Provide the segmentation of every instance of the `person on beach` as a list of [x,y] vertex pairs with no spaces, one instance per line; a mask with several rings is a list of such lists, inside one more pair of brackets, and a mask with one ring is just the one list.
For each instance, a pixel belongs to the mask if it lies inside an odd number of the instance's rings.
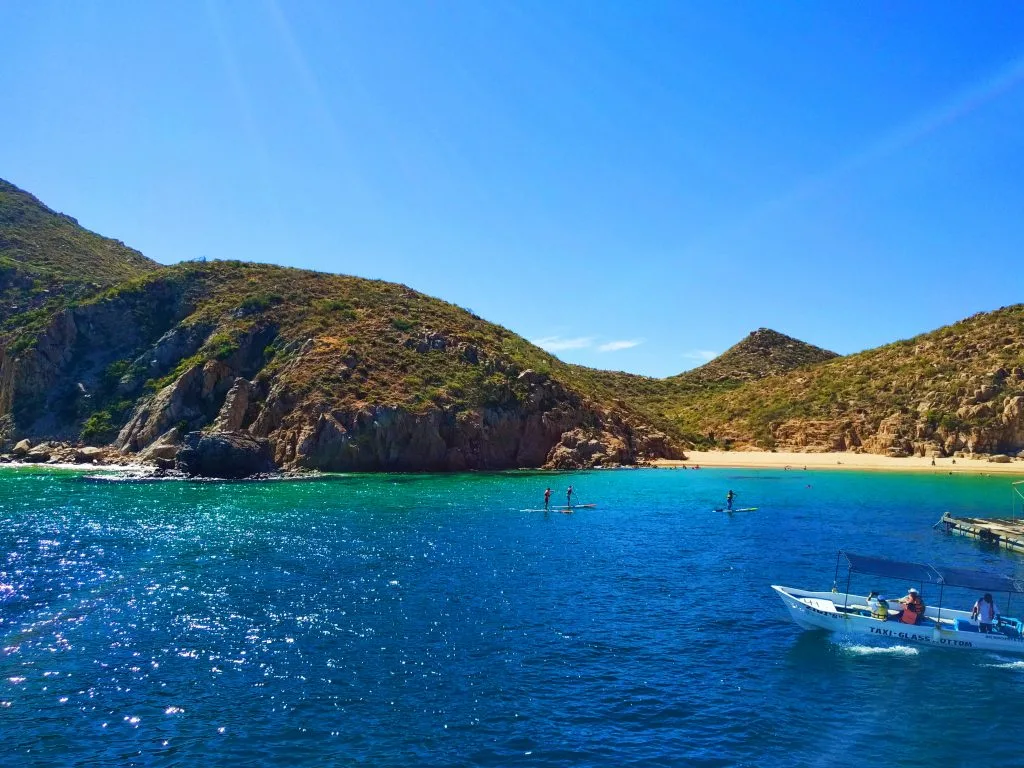
[[546,488],[544,495],[544,507],[546,511],[549,507],[549,503],[550,497],[552,492],[550,488]]
[[971,618],[978,621],[979,631],[983,633],[991,633],[993,621],[998,613],[998,610],[990,593],[986,593],[973,605]]
[[920,618],[925,613],[925,605],[916,588],[911,587],[905,597],[900,600],[900,604],[904,606],[899,618],[901,622],[912,625],[917,624]]
[[572,503],[573,487],[569,486],[567,490],[567,507],[571,507]]
[[734,492],[730,489],[727,494],[726,498],[727,502],[727,509],[732,510],[734,498],[735,496]]

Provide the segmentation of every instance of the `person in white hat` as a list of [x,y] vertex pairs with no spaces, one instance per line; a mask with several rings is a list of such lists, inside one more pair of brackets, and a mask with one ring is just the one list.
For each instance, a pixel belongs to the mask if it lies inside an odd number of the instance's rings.
[[917,624],[925,611],[925,605],[916,588],[911,587],[908,591],[907,595],[899,601],[904,607],[899,617],[901,622],[909,624]]

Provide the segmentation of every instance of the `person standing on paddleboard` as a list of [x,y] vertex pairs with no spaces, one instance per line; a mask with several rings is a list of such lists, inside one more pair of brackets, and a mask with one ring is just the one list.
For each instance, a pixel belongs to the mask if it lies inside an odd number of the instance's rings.
[[570,507],[572,506],[572,501],[573,487],[569,486],[567,490],[567,506]]
[[546,488],[544,495],[544,502],[545,510],[549,509],[549,502],[551,494],[551,488]]
[[733,507],[733,503],[735,495],[733,491],[730,489],[727,494],[727,508],[731,511]]

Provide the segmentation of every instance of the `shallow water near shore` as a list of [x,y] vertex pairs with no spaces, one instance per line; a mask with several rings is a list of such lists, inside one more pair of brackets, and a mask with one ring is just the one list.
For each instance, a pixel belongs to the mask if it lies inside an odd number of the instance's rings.
[[[837,549],[1024,573],[1024,560],[931,529],[943,511],[1009,515],[1013,498],[1006,478],[840,472],[712,469],[440,475],[351,475],[304,482],[89,484],[76,473],[23,469],[0,472],[0,765],[226,765],[509,766],[962,764],[980,757],[993,766],[1019,763],[1019,698],[1024,687],[1024,658],[852,641],[799,630],[768,585],[831,589]],[[569,483],[595,508],[567,514],[535,512],[548,485],[559,504]],[[730,487],[750,513],[714,513]],[[896,597],[904,584],[859,582],[862,592],[879,587]]]

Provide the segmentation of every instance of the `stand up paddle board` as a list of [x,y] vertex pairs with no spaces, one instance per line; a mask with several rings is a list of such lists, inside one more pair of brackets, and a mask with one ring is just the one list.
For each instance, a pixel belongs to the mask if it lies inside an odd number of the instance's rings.
[[520,510],[526,512],[564,511],[571,511],[579,509],[592,509],[598,506],[595,504],[578,504],[570,507],[564,506],[553,506],[546,509],[541,508],[537,509],[526,509]]

